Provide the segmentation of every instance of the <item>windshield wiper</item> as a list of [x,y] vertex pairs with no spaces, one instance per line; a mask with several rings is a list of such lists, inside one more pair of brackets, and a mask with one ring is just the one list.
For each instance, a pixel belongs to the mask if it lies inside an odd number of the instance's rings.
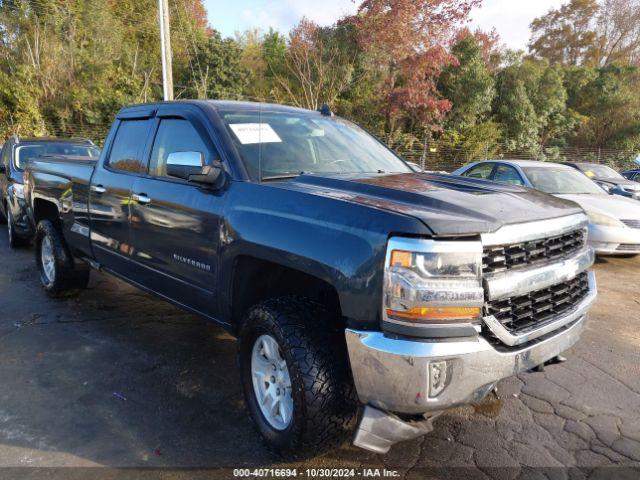
[[262,177],[260,181],[269,181],[282,180],[287,179],[296,178],[301,175],[307,174],[311,174],[310,172],[306,172],[302,171],[303,172],[295,173],[284,173],[276,175]]

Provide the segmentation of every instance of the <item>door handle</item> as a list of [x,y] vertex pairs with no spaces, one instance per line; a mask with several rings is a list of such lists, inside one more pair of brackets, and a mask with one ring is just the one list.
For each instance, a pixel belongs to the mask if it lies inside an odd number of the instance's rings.
[[139,194],[134,194],[132,195],[132,199],[138,203],[143,204],[147,204],[151,203],[151,198],[150,198],[143,193]]
[[107,191],[106,188],[101,185],[92,185],[91,187],[91,191],[96,193],[98,194],[102,194],[106,192]]

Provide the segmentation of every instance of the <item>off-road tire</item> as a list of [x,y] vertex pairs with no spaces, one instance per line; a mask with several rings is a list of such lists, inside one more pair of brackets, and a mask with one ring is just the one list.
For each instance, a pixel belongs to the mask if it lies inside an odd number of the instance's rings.
[[[318,455],[342,444],[352,433],[358,408],[358,404],[349,365],[344,332],[332,326],[331,316],[323,306],[311,300],[299,297],[281,297],[263,302],[250,309],[244,319],[238,343],[241,377],[246,403],[257,429],[270,449],[287,458],[302,458]],[[251,371],[251,356],[254,343],[259,336],[267,334],[273,337],[279,345],[282,357],[286,360],[291,380],[293,403],[293,417],[285,430],[275,430],[263,416],[254,393]]]
[[[38,223],[34,240],[35,248],[35,257],[40,277],[41,283],[47,294],[51,297],[56,298],[76,295],[86,288],[89,280],[90,274],[89,268],[84,266],[76,266],[64,239],[61,233],[51,221],[43,220]],[[46,237],[50,240],[52,248],[55,270],[54,279],[48,278],[44,271],[42,256],[42,245]]]
[[9,244],[10,248],[14,249],[28,246],[30,244],[30,240],[27,238],[19,236],[15,230],[15,223],[12,215],[10,210],[7,210],[7,219],[6,221],[7,225],[7,229]]

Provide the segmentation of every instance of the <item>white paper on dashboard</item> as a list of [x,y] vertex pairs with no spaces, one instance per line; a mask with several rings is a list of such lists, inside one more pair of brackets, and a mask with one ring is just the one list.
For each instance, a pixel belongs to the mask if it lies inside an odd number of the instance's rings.
[[272,127],[266,123],[241,123],[237,124],[230,124],[230,127],[238,139],[243,144],[272,143],[282,143],[281,139]]

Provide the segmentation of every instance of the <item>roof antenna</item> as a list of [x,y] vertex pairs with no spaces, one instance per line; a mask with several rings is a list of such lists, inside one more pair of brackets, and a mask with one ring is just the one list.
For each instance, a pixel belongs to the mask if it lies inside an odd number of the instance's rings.
[[324,104],[320,107],[319,112],[324,116],[331,117],[334,115],[329,105],[328,104]]

